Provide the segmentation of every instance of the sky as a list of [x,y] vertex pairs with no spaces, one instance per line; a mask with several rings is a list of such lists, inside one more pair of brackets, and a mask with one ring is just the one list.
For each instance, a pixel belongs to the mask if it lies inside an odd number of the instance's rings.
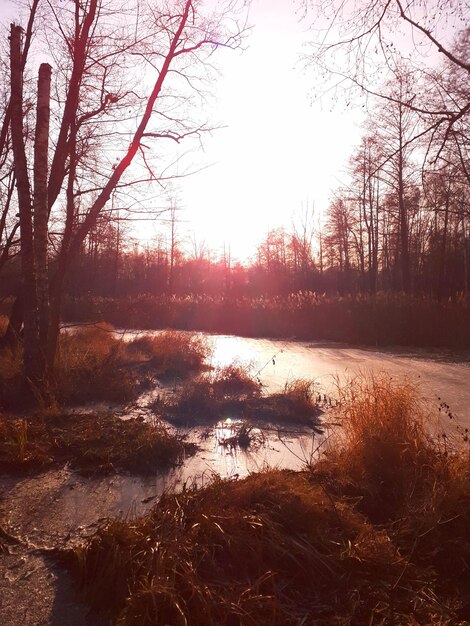
[[253,27],[244,53],[225,51],[219,58],[223,75],[214,87],[215,95],[214,118],[223,122],[227,126],[205,140],[205,152],[199,158],[210,167],[181,183],[181,203],[185,209],[183,218],[198,240],[204,240],[209,247],[216,249],[230,246],[232,256],[243,261],[250,257],[268,230],[280,226],[290,227],[293,218],[312,206],[318,216],[324,212],[332,193],[344,177],[348,159],[355,143],[359,140],[361,115],[358,111],[349,111],[340,103],[331,111],[328,102],[314,101],[315,78],[312,73],[304,70],[300,59],[311,36],[297,17],[295,3],[290,0],[253,0],[250,13],[250,23]]
[[[344,179],[348,159],[360,136],[361,114],[356,110],[347,109],[340,100],[332,111],[330,102],[315,100],[315,75],[302,67],[301,56],[311,35],[297,14],[298,3],[291,0],[252,0],[248,24],[252,27],[243,52],[226,49],[219,49],[218,62],[220,76],[212,87],[213,98],[208,110],[213,124],[225,126],[203,139],[203,147],[197,152],[191,152],[192,170],[202,170],[191,176],[180,179],[176,191],[181,212],[180,238],[189,248],[193,239],[217,252],[230,248],[232,259],[244,262],[254,255],[258,244],[270,229],[282,226],[288,228],[305,210],[314,208],[317,219],[323,215],[333,191]],[[143,246],[167,228],[162,221],[138,225],[135,233]],[[9,19],[14,16],[12,0],[0,0],[1,17]]]

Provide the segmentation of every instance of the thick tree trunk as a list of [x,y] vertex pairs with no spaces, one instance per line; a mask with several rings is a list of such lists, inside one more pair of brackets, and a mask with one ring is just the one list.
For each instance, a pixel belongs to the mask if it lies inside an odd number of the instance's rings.
[[41,368],[46,378],[46,346],[48,333],[49,301],[48,268],[47,256],[48,218],[48,157],[49,135],[51,67],[47,64],[42,64],[39,69],[37,100],[37,114],[34,153],[34,248],[36,268],[38,311],[38,322]]
[[10,42],[11,78],[11,98],[10,102],[12,143],[17,184],[20,225],[21,263],[22,284],[21,299],[24,328],[23,338],[24,350],[24,372],[25,380],[36,401],[42,403],[49,400],[49,381],[46,356],[46,350],[48,331],[48,296],[47,239],[48,209],[48,152],[50,105],[50,87],[51,67],[45,63],[40,66],[38,81],[37,115],[34,151],[34,201],[32,198],[27,165],[23,121],[23,68],[21,48],[22,29],[12,24]]
[[34,253],[31,192],[27,166],[24,137],[23,120],[23,76],[21,46],[22,28],[12,23],[10,41],[11,93],[10,107],[11,115],[11,130],[17,187],[20,227],[22,294],[22,300],[24,331],[24,372],[26,381],[37,390],[40,374],[38,370],[39,358],[39,339],[37,319],[37,298]]

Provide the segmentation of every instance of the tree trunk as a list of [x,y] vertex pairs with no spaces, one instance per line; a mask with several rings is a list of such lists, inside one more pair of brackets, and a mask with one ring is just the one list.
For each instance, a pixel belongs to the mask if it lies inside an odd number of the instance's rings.
[[400,102],[399,107],[399,140],[398,163],[398,195],[399,211],[400,233],[400,251],[402,288],[405,293],[409,293],[411,284],[410,277],[409,231],[408,218],[405,197],[404,170],[403,143],[403,106]]
[[18,200],[20,227],[22,294],[22,300],[24,331],[24,373],[26,381],[33,387],[33,392],[37,390],[40,377],[38,369],[39,359],[39,339],[37,319],[37,299],[33,236],[31,191],[28,173],[24,139],[23,118],[23,77],[21,44],[22,28],[12,24],[10,39],[11,95],[10,105],[11,109],[11,132]]
[[46,346],[48,333],[49,301],[48,268],[47,256],[48,218],[48,157],[49,135],[50,101],[51,66],[47,64],[41,64],[38,77],[37,112],[34,152],[34,199],[33,203],[34,217],[34,248],[36,268],[38,311],[38,320],[40,369],[46,378]]
[[449,221],[450,188],[446,190],[445,200],[444,221],[441,245],[439,269],[438,271],[439,275],[438,280],[438,300],[440,301],[447,293],[446,285],[447,271],[446,263],[447,257],[447,244]]

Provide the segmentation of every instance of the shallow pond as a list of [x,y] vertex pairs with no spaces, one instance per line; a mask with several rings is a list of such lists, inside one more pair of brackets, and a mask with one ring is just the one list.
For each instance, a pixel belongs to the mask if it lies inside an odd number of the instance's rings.
[[[362,373],[388,372],[393,377],[410,381],[426,401],[432,418],[440,421],[440,428],[445,429],[451,424],[445,412],[438,409],[442,401],[448,404],[461,427],[470,427],[470,356],[463,354],[458,355],[437,351],[395,349],[383,350],[360,348],[326,342],[304,342],[248,338],[222,335],[205,335],[213,347],[210,363],[213,367],[222,367],[234,362],[251,367],[252,373],[259,377],[266,391],[273,392],[279,391],[287,381],[298,378],[313,379],[318,393],[329,398],[335,398],[337,381]],[[221,445],[220,429],[227,418],[236,420],[237,416],[224,414],[218,427],[208,430],[199,426],[179,431],[200,446],[199,452],[174,473],[174,481],[180,484],[193,480],[200,481],[214,473],[224,477],[239,477],[266,467],[299,468],[321,451],[322,436],[308,429],[290,429],[263,427],[262,436],[257,446],[243,450],[237,447]],[[130,413],[151,417],[148,407],[152,392],[142,397]],[[140,331],[127,331],[123,337],[128,340],[144,332]],[[326,423],[330,417],[327,413],[324,419]]]
[[434,350],[383,349],[359,348],[327,342],[302,342],[243,338],[231,336],[210,336],[214,344],[213,365],[224,365],[234,360],[251,364],[269,390],[274,391],[282,387],[287,380],[295,378],[315,379],[320,391],[335,395],[337,377],[343,378],[361,373],[387,371],[394,377],[407,379],[416,385],[419,393],[428,403],[431,410],[438,410],[440,402],[446,402],[464,427],[470,427],[470,354],[445,352]]
[[[220,415],[221,421],[214,429],[199,425],[177,431],[199,446],[197,454],[186,459],[182,465],[167,472],[144,479],[126,476],[86,480],[73,475],[61,476],[53,499],[46,508],[52,509],[60,527],[86,526],[98,517],[116,514],[139,513],[152,505],[157,497],[166,489],[180,489],[189,484],[203,485],[215,475],[225,478],[238,478],[267,467],[299,469],[322,452],[323,441],[332,432],[327,423],[335,418],[327,412],[322,417],[325,424],[324,436],[309,428],[263,426],[254,446],[244,449],[226,443],[237,423],[237,415]],[[314,379],[319,393],[334,397],[337,377],[353,376],[358,373],[388,371],[392,377],[406,378],[416,384],[419,392],[428,402],[432,415],[441,418],[441,428],[449,428],[449,418],[438,410],[439,402],[447,402],[463,427],[470,427],[470,361],[463,355],[457,357],[441,352],[418,350],[378,350],[321,342],[304,342],[243,338],[234,336],[206,335],[213,346],[211,365],[216,367],[235,362],[251,365],[253,373],[258,375],[267,391],[279,391],[287,380],[298,378]],[[152,420],[151,402],[163,389],[155,388],[145,392],[136,403],[121,413],[123,418],[140,416]],[[41,490],[30,485],[40,478],[15,485],[13,491],[21,501],[26,492],[38,494]],[[144,333],[140,331],[127,331],[120,335],[128,339]],[[34,499],[32,509],[43,510],[43,503]],[[45,492],[50,493],[47,482],[57,480],[57,475],[45,479]]]

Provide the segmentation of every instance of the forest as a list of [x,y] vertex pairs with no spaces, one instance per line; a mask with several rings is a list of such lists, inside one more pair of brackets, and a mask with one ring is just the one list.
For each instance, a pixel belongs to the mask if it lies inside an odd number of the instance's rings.
[[[63,278],[62,292],[68,304],[63,314],[70,321],[93,315],[100,320],[100,310],[92,306],[97,297],[118,301],[143,295],[171,303],[186,298],[213,298],[228,301],[286,298],[295,294],[309,294],[313,300],[366,296],[395,303],[397,295],[404,302],[428,301],[430,309],[438,302],[452,300],[466,317],[470,279],[469,146],[467,69],[470,46],[470,30],[466,27],[457,33],[447,56],[427,77],[421,88],[427,97],[418,107],[414,71],[400,64],[393,79],[380,86],[381,99],[369,107],[361,140],[348,160],[348,185],[337,188],[324,212],[308,207],[287,226],[268,231],[252,258],[241,263],[231,258],[229,245],[222,252],[209,249],[204,241],[190,240],[184,231],[183,214],[174,199],[155,218],[159,233],[152,242],[141,245],[132,230],[132,218],[113,199],[111,210],[101,211],[83,227]],[[8,134],[4,123],[3,200],[1,231],[0,293],[6,313],[17,293],[21,275],[20,239],[14,188],[16,180]],[[53,282],[60,256],[55,256],[64,233],[48,232],[48,282]],[[149,324],[147,319],[120,315],[120,326]],[[152,327],[170,324],[168,316],[154,320]],[[341,334],[343,340],[357,341],[357,336]],[[82,198],[83,190],[76,190],[72,197]],[[396,342],[391,334],[389,343]]]

